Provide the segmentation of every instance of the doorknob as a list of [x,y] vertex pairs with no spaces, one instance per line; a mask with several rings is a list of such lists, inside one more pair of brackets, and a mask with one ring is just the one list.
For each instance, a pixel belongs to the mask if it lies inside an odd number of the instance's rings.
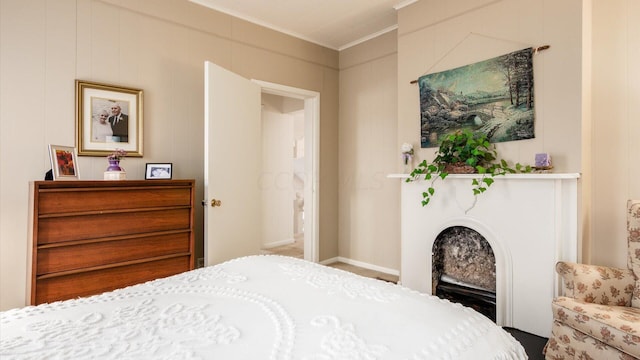
[[211,201],[211,207],[220,207],[221,205],[221,200],[213,199]]

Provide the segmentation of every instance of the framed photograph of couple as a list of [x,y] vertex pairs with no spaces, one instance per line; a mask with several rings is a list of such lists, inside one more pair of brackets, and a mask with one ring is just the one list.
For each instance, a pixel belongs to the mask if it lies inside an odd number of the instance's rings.
[[127,152],[127,156],[138,157],[143,157],[143,90],[79,80],[76,80],[76,132],[78,155],[83,156],[106,156],[117,149],[122,149]]

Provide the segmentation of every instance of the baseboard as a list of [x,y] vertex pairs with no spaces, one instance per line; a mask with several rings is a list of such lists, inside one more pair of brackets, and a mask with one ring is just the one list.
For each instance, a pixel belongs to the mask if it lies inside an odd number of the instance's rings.
[[370,270],[376,271],[390,275],[399,276],[400,274],[399,270],[393,269],[388,268],[363,262],[342,257],[335,257],[319,262],[324,265],[328,265],[333,263],[340,262],[355,266],[356,266]]
[[286,239],[279,241],[273,242],[265,244],[262,245],[262,249],[268,249],[281,246],[287,245],[295,243],[295,239],[291,238],[287,239]]

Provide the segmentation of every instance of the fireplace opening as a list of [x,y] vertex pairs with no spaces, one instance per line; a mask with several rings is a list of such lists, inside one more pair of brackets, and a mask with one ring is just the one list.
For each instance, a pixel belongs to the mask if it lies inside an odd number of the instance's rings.
[[463,226],[454,226],[446,229],[439,234],[434,242],[432,250],[432,293],[439,297],[470,307],[496,322],[496,263],[495,256],[490,244],[481,234],[474,230]]

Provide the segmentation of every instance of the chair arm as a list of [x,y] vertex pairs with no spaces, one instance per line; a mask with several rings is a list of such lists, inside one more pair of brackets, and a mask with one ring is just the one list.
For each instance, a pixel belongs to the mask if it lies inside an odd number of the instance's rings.
[[606,305],[631,306],[631,299],[634,289],[635,281],[635,277],[633,273],[630,269],[623,269],[601,266],[573,263],[560,261],[556,265],[556,271],[563,279],[565,296],[591,303]]

